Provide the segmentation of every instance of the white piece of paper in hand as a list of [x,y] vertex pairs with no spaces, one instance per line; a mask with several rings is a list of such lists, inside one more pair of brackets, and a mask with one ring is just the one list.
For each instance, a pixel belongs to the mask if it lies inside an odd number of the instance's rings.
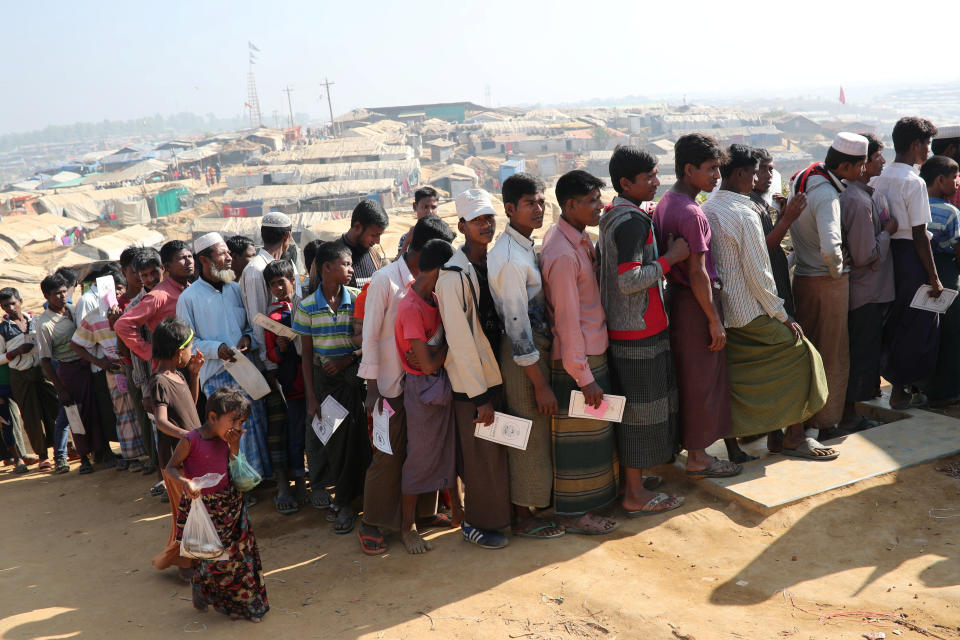
[[583,393],[578,390],[572,390],[569,403],[568,415],[571,417],[606,421],[611,422],[621,422],[626,402],[626,397],[610,394],[604,394],[600,407],[596,408],[586,405]]
[[110,310],[118,305],[116,293],[115,283],[112,275],[97,277],[96,282],[98,302],[101,313],[106,316]]
[[945,313],[958,295],[958,291],[952,289],[944,288],[939,298],[934,298],[930,296],[931,286],[924,284],[919,287],[912,300],[911,304],[911,308],[934,312],[940,314]]
[[346,408],[341,405],[333,396],[328,395],[323,401],[321,405],[321,416],[313,419],[312,426],[316,434],[323,444],[326,445],[336,430],[349,414]]
[[270,318],[262,313],[258,313],[253,320],[255,324],[268,331],[274,334],[290,339],[298,355],[302,354],[302,345],[301,336],[285,325]]
[[502,413],[494,412],[494,421],[490,426],[479,423],[476,424],[475,437],[483,439],[522,450],[526,449],[532,425],[531,420]]
[[75,403],[64,406],[65,413],[72,433],[76,435],[85,435],[85,429],[80,416],[78,407]]
[[253,400],[257,400],[269,394],[270,388],[266,380],[253,364],[235,346],[232,350],[235,359],[234,363],[224,359],[223,364],[227,371]]
[[373,416],[373,442],[375,447],[382,452],[389,455],[393,455],[389,434],[390,432],[389,428],[390,414],[384,406],[385,400],[381,398],[374,407]]

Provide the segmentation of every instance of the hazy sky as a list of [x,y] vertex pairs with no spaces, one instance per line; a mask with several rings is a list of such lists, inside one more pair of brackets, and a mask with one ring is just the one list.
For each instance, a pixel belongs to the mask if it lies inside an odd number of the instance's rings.
[[[744,1],[553,0],[549,2],[448,0],[444,2],[233,0],[143,2],[0,0],[0,24],[5,25],[0,43],[0,133],[36,129],[48,125],[190,111],[224,116],[245,114],[248,39],[261,48],[255,70],[265,123],[273,123],[273,109],[286,113],[285,85],[293,87],[293,110],[323,117],[328,109],[320,83],[325,75],[337,83],[332,89],[335,115],[360,106],[467,100],[482,103],[489,84],[493,105],[564,102],[629,95],[702,97],[748,95],[792,96],[810,94],[833,98],[843,84],[850,102],[867,96],[860,88],[878,84],[910,84],[953,81],[959,77],[955,39],[936,35],[938,21],[956,23],[955,1],[919,0],[907,3]],[[910,29],[904,38],[896,33],[906,22]]]

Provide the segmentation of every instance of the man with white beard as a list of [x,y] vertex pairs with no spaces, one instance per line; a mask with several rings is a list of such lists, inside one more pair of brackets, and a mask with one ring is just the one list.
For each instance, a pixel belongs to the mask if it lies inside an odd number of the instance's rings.
[[[183,291],[177,302],[177,315],[189,325],[194,333],[194,347],[203,354],[205,361],[199,373],[199,383],[207,398],[220,387],[239,386],[223,365],[224,361],[234,361],[233,347],[245,354],[256,348],[243,303],[240,288],[235,280],[230,253],[224,240],[218,232],[204,234],[193,243],[200,277]],[[264,479],[272,475],[269,451],[267,445],[267,423],[262,401],[247,397],[250,402],[250,414],[243,426],[245,432],[241,439],[240,446],[246,460]]]

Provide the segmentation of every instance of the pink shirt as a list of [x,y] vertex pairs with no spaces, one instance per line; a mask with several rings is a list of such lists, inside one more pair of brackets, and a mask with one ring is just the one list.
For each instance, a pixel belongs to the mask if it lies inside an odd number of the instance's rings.
[[226,487],[230,481],[228,472],[230,451],[228,443],[219,437],[208,440],[202,437],[199,430],[191,430],[185,436],[190,446],[189,454],[183,463],[184,476],[190,479],[200,477],[209,473],[216,473],[224,476],[215,487],[202,489],[200,493],[207,494],[215,493]]
[[139,327],[146,326],[151,333],[161,321],[176,314],[177,299],[186,287],[169,277],[163,280],[152,290],[143,296],[139,303],[126,311],[121,316],[115,323],[114,330],[129,350],[141,359],[149,363],[152,359],[152,345],[143,339],[138,332]]
[[411,364],[406,358],[406,354],[411,348],[411,341],[415,339],[427,342],[435,335],[441,324],[441,320],[436,295],[433,293],[433,305],[429,304],[415,292],[412,288],[408,287],[406,292],[399,302],[395,323],[395,341],[401,364],[404,370],[414,375],[423,375],[423,371]]
[[604,354],[609,346],[608,333],[596,273],[596,253],[587,233],[578,231],[562,218],[545,234],[541,255],[541,268],[549,318],[554,337],[551,359],[562,360],[565,371],[582,387],[595,381],[587,361],[587,356]]

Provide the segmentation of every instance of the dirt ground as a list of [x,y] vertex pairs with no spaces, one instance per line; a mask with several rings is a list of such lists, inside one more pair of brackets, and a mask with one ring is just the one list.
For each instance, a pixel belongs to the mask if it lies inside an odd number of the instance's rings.
[[190,588],[178,582],[174,571],[157,573],[148,561],[166,539],[170,520],[168,506],[148,496],[149,478],[105,469],[85,478],[76,474],[12,476],[8,467],[0,472],[1,553],[0,563],[0,637],[5,639],[106,638],[234,637],[265,638],[522,638],[531,640],[602,638],[680,639],[861,638],[864,633],[885,631],[887,638],[960,638],[960,518],[932,516],[960,516],[960,481],[936,470],[941,460],[815,497],[765,518],[712,497],[687,480],[668,475],[667,489],[687,496],[686,506],[671,515],[624,521],[620,529],[608,537],[567,536],[553,541],[514,539],[504,551],[486,551],[464,543],[454,529],[430,533],[436,548],[424,557],[408,556],[395,543],[388,554],[370,559],[361,554],[355,535],[335,536],[323,514],[309,507],[287,518],[274,512],[266,489],[250,514],[260,545],[271,608],[263,623],[233,622],[216,612],[196,613],[189,602]]

